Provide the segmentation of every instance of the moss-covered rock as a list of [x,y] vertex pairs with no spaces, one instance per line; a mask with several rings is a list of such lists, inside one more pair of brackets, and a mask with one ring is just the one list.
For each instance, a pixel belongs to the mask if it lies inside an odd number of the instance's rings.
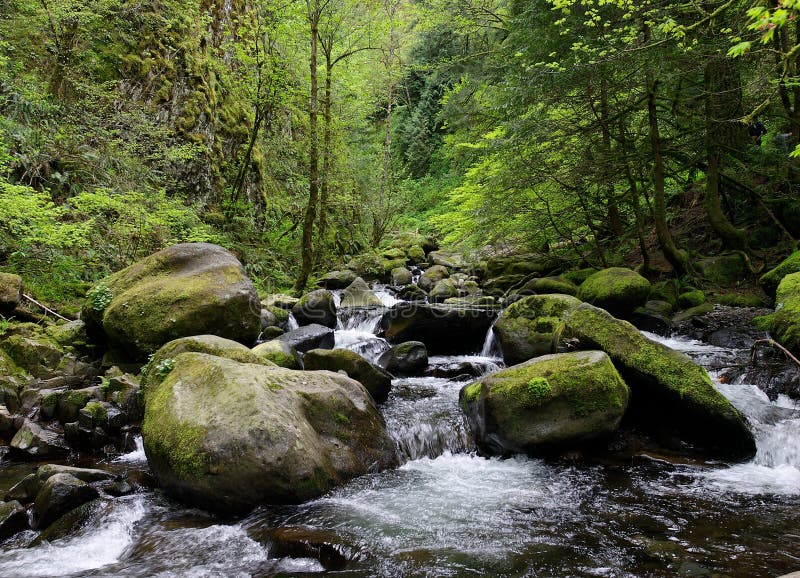
[[762,295],[751,293],[726,293],[724,294],[716,295],[713,299],[715,303],[732,307],[749,308],[761,308],[766,306],[765,299]]
[[592,275],[581,284],[578,297],[582,300],[604,309],[616,315],[627,315],[645,303],[651,290],[649,281],[637,273],[629,269],[617,267],[613,267],[598,272]]
[[578,292],[578,288],[576,285],[562,277],[546,277],[542,278],[536,278],[529,281],[522,286],[518,293],[522,295],[551,294],[563,294],[572,296],[576,296]]
[[300,299],[293,296],[282,294],[271,294],[264,298],[261,302],[262,307],[269,309],[274,312],[272,308],[276,308],[284,310],[288,312],[298,303]]
[[454,251],[437,250],[428,254],[428,261],[433,265],[438,265],[450,269],[461,269],[466,267],[466,261],[463,255]]
[[429,293],[429,298],[432,303],[441,303],[448,299],[454,298],[459,296],[459,291],[457,286],[453,279],[448,278],[438,281]]
[[669,303],[673,306],[677,305],[677,300],[680,290],[678,281],[671,279],[670,280],[660,281],[652,284],[650,293],[649,300],[665,301]]
[[537,295],[526,297],[514,303],[504,310],[493,329],[501,348],[506,365],[514,365],[538,356],[556,352],[558,344],[564,325],[564,315],[577,307],[582,303],[573,296],[553,294],[554,295]]
[[203,353],[244,363],[259,364],[270,366],[274,365],[269,359],[254,352],[240,343],[213,335],[198,335],[174,340],[166,344],[153,354],[142,372],[141,385],[145,393],[157,385],[167,376],[174,366],[174,360],[179,354],[188,352]]
[[746,419],[724,396],[715,389],[706,371],[685,355],[646,338],[632,324],[613,318],[608,312],[584,303],[567,316],[565,334],[578,339],[583,348],[604,350],[610,356],[615,366],[631,389],[632,397],[628,414],[646,431],[679,437],[714,455],[747,460],[755,454],[755,441]]
[[428,357],[427,350],[423,342],[410,341],[394,346],[383,354],[378,361],[378,364],[392,374],[405,375],[414,375],[423,371],[428,365]]
[[13,311],[20,303],[22,299],[23,287],[23,281],[21,277],[17,275],[8,273],[0,272],[0,313],[7,313]]
[[527,276],[520,274],[510,274],[489,278],[483,285],[483,290],[487,293],[494,296],[500,297],[511,291],[521,288],[525,283]]
[[367,253],[355,257],[347,263],[346,268],[356,273],[356,275],[365,279],[372,281],[381,279],[384,274],[384,259],[379,255],[375,253]]
[[381,416],[368,393],[361,384],[345,376],[329,372],[299,372],[281,368],[241,363],[200,353],[186,353],[176,356],[173,372],[150,393],[142,430],[148,462],[161,487],[174,499],[226,514],[243,513],[260,504],[297,503],[315,498],[355,476],[389,467],[395,463],[394,446]]
[[376,402],[381,403],[387,400],[391,387],[392,376],[354,351],[343,349],[328,350],[324,349],[315,349],[307,352],[303,358],[304,369],[308,371],[324,370],[336,372],[343,371],[351,378],[362,384]]
[[775,297],[778,286],[785,276],[795,273],[800,272],[800,251],[795,251],[777,266],[763,275],[759,278],[759,283],[769,297]]
[[331,271],[318,280],[317,285],[322,288],[336,290],[345,288],[353,282],[358,276],[352,271],[346,269],[339,271]]
[[170,341],[184,336],[212,334],[250,345],[256,340],[260,329],[260,307],[255,289],[238,260],[224,248],[204,243],[184,243],[164,249],[105,279],[90,291],[81,315],[91,333],[105,335],[110,345],[125,350],[134,358],[142,359]]
[[709,303],[702,303],[702,304],[689,308],[674,315],[672,319],[673,323],[682,323],[696,317],[704,315],[713,311],[713,304]]
[[487,277],[492,278],[510,275],[519,275],[524,277],[535,274],[541,277],[550,275],[562,269],[563,265],[558,258],[545,254],[514,254],[516,255],[494,256],[488,259],[486,265],[486,271]]
[[401,288],[397,296],[406,301],[415,302],[423,302],[427,300],[427,292],[422,289],[415,284],[411,284]]
[[332,295],[329,291],[322,289],[311,292],[303,296],[300,300],[292,309],[292,313],[300,326],[304,326],[312,324],[322,325],[331,328],[335,328],[337,323],[336,310],[336,306]]
[[701,259],[694,263],[695,268],[702,277],[715,286],[732,287],[739,285],[744,280],[751,276],[750,267],[746,255],[742,252],[733,253]]
[[479,447],[487,453],[500,455],[519,452],[538,453],[567,448],[608,435],[616,430],[626,409],[629,395],[628,389],[605,352],[588,351],[543,356],[492,374],[462,389],[460,399]]
[[685,309],[698,306],[706,302],[706,297],[702,290],[693,290],[681,294],[678,296],[677,305]]
[[362,278],[357,278],[343,291],[340,306],[342,308],[363,307],[382,307],[382,302],[370,289],[366,282]]
[[63,455],[69,453],[69,448],[61,437],[57,432],[40,426],[30,420],[26,419],[11,441],[10,446],[12,450],[17,456],[24,457],[34,457],[36,458]]
[[775,314],[771,316],[770,334],[780,343],[796,353],[800,353],[800,272],[787,275],[781,281],[777,289]]
[[271,362],[279,367],[298,370],[302,368],[300,357],[296,349],[290,345],[279,340],[275,339],[260,344],[251,350],[258,357]]
[[563,273],[560,277],[578,286],[579,286],[587,279],[592,275],[599,271],[594,268],[584,268],[582,269],[574,270]]
[[88,337],[86,331],[86,325],[81,319],[60,324],[49,326],[46,330],[46,334],[60,346],[84,346],[87,342]]
[[404,267],[399,267],[391,270],[391,281],[393,286],[400,287],[409,285],[412,283],[413,277],[411,272],[408,268]]
[[427,292],[431,291],[438,282],[449,277],[449,273],[448,269],[440,265],[434,265],[423,272],[418,281],[417,284],[421,289]]
[[55,370],[61,362],[65,353],[55,344],[46,338],[31,338],[18,335],[12,335],[0,343],[0,347],[17,366],[35,377],[43,377]]

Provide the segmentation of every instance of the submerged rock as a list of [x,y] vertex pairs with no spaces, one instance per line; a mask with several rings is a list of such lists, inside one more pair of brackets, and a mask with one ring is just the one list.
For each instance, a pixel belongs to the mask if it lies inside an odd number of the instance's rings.
[[338,535],[331,531],[298,527],[281,527],[273,532],[270,537],[275,550],[270,553],[276,557],[309,558],[316,559],[328,571],[344,570],[350,562],[360,559],[361,551],[355,546],[342,541]]
[[336,372],[343,371],[351,378],[362,384],[367,390],[375,401],[379,403],[386,401],[391,389],[392,376],[357,353],[344,349],[325,350],[321,349],[316,349],[307,352],[303,359],[305,369],[310,371],[317,370],[324,370]]
[[600,271],[592,275],[581,284],[578,297],[582,300],[604,309],[615,315],[627,315],[645,303],[650,293],[651,286],[649,281],[634,271],[625,268],[615,267]]
[[631,389],[629,416],[646,431],[676,435],[710,454],[737,459],[749,459],[756,453],[755,441],[746,419],[713,385],[706,371],[685,355],[644,337],[632,324],[614,318],[606,311],[584,303],[566,317],[565,334],[578,339],[583,348],[603,350],[609,355],[615,366]]
[[315,498],[355,476],[389,467],[395,463],[394,444],[387,432],[384,422],[365,387],[350,378],[330,372],[303,372],[243,363],[199,353],[186,353],[176,356],[174,370],[149,394],[142,431],[148,462],[161,487],[173,498],[211,510],[228,514],[245,512],[262,503],[297,503]]
[[103,280],[88,293],[81,315],[91,333],[105,335],[110,345],[124,350],[137,359],[142,359],[176,338],[195,335],[212,334],[250,345],[256,341],[260,327],[260,307],[255,289],[238,260],[222,247],[204,243],[183,243],[162,250]]
[[333,296],[329,291],[322,289],[311,292],[303,296],[300,300],[292,309],[292,313],[300,326],[305,326],[313,324],[321,325],[331,328],[335,328],[337,319],[336,314],[336,306],[334,302]]
[[581,303],[577,298],[567,295],[552,294],[554,295],[538,295],[526,297],[514,303],[503,311],[493,329],[501,348],[504,360],[507,365],[515,365],[537,356],[556,352],[564,325],[564,317],[566,313],[578,307]]
[[461,390],[460,400],[478,444],[486,452],[497,455],[512,453],[539,453],[568,448],[608,435],[616,430],[626,409],[629,395],[628,388],[605,353],[597,351],[588,351],[543,356],[489,375]]

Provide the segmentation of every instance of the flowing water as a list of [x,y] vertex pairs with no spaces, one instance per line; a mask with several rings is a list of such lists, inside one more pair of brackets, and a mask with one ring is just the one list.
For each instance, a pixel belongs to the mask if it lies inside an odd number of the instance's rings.
[[[745,383],[721,383],[719,377],[727,364],[740,363],[747,352],[714,347],[686,339],[649,336],[685,352],[710,369],[719,389],[750,418],[757,436],[758,454],[752,462],[735,465],[662,455],[650,450],[589,460],[576,457],[551,460],[525,458],[487,459],[477,456],[458,405],[458,390],[477,374],[497,369],[499,360],[484,356],[432,357],[427,377],[396,379],[389,399],[382,408],[403,465],[396,469],[359,478],[319,499],[301,506],[264,508],[237,522],[225,522],[200,511],[184,508],[164,498],[157,490],[145,489],[134,495],[105,501],[76,535],[44,546],[25,548],[9,544],[0,555],[0,576],[306,576],[323,572],[320,562],[306,558],[276,558],[268,532],[289,525],[332,532],[340,543],[361,553],[339,576],[709,576],[774,577],[800,568],[800,409],[787,397],[772,402],[760,390]],[[348,312],[336,333],[337,345],[367,353],[372,358],[386,344],[375,335],[382,312]],[[147,470],[140,447],[134,452],[103,466],[118,471]]]

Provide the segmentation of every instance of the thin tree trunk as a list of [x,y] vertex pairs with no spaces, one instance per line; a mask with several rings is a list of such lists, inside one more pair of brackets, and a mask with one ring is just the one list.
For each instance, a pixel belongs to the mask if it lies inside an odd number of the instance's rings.
[[243,158],[232,187],[231,191],[229,212],[232,212],[239,198],[244,186],[252,155],[264,116],[261,112],[257,110],[247,149]]
[[331,123],[332,89],[332,70],[333,66],[330,55],[326,53],[326,69],[325,88],[324,107],[323,168],[321,180],[320,212],[319,217],[319,238],[324,241],[327,229],[327,216],[332,153],[331,149],[332,133]]
[[607,80],[604,74],[601,79],[600,102],[600,123],[602,138],[604,156],[603,163],[603,178],[608,210],[608,218],[612,233],[617,238],[621,236],[623,232],[623,226],[616,200],[615,190],[613,176],[613,169],[611,165],[612,154],[611,151],[611,130],[608,123],[609,115],[608,92]]
[[309,156],[309,197],[304,219],[301,250],[301,270],[294,289],[299,292],[304,290],[313,269],[314,257],[313,235],[318,199],[319,177],[318,171],[319,147],[317,130],[318,120],[318,86],[317,63],[319,11],[316,3],[312,12],[309,0],[309,18],[311,37],[310,71],[311,77],[309,112],[310,151]]
[[656,104],[656,97],[658,85],[658,81],[653,80],[648,72],[647,79],[648,103],[648,118],[653,159],[654,205],[653,212],[658,240],[665,257],[672,266],[677,276],[684,277],[690,270],[686,256],[676,247],[668,227],[666,215],[665,180],[664,162],[662,155]]
[[629,156],[628,140],[623,119],[620,117],[619,123],[620,143],[626,176],[628,181],[630,190],[631,204],[634,212],[636,227],[637,238],[642,256],[642,267],[641,272],[646,277],[651,271],[649,250],[648,252],[644,230],[644,221],[641,208],[639,196],[639,191],[636,179],[631,168]]

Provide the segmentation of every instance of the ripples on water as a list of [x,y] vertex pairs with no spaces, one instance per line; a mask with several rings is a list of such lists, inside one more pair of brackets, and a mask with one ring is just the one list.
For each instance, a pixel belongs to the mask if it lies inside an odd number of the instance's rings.
[[[364,553],[341,576],[743,576],[775,576],[800,568],[800,410],[785,396],[773,403],[753,385],[725,383],[716,385],[754,424],[759,452],[752,462],[734,465],[690,462],[678,464],[641,455],[610,462],[547,461],[520,457],[503,460],[477,457],[458,403],[459,388],[470,381],[463,378],[422,377],[398,379],[383,410],[403,463],[398,469],[359,478],[318,500],[299,506],[261,509],[237,524],[226,524],[202,512],[185,509],[150,491],[112,500],[98,510],[77,536],[32,549],[10,548],[0,554],[0,576],[294,576],[322,572],[319,562],[308,559],[271,559],[269,529],[285,525],[331,530]],[[389,345],[374,335],[380,316],[364,312],[343,319],[336,335],[337,345],[365,352],[374,359]],[[715,369],[740,360],[742,353],[687,340],[652,337]],[[431,357],[431,365],[445,369],[470,364],[476,373],[497,370],[497,360],[483,356]],[[140,448],[118,461],[118,467],[142,468]]]

